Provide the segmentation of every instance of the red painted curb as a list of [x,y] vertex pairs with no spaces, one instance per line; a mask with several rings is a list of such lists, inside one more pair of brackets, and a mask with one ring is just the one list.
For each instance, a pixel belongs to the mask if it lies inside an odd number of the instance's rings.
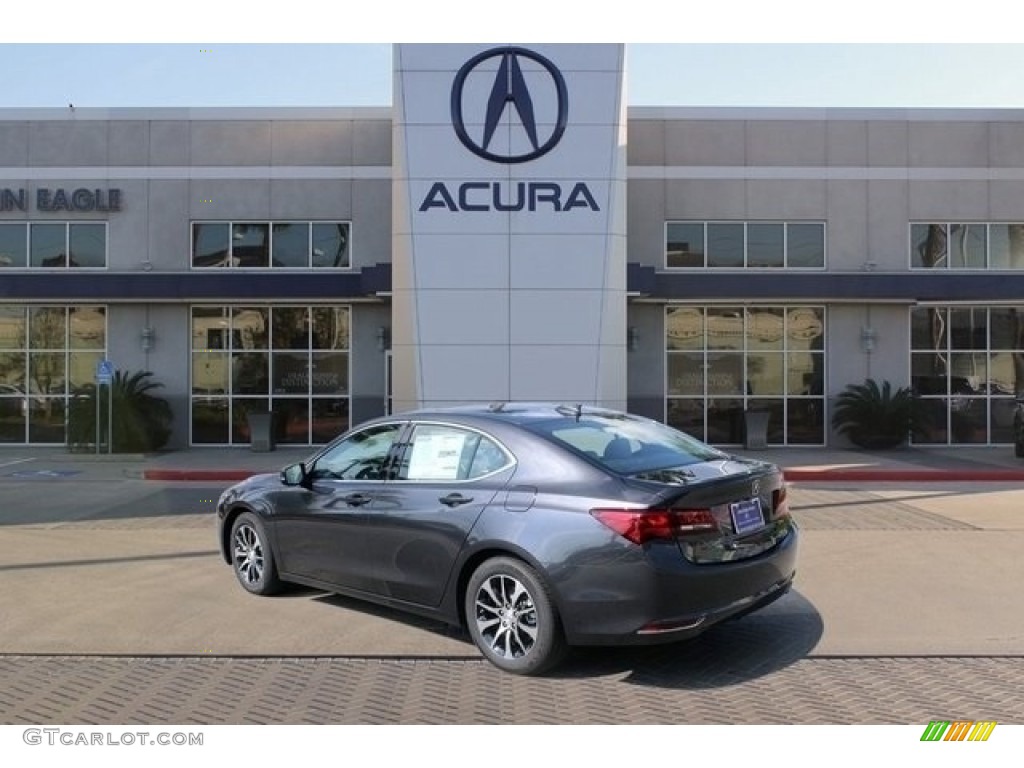
[[142,475],[144,480],[169,481],[198,481],[234,483],[244,480],[262,472],[249,470],[208,470],[186,469],[150,469],[143,471]]

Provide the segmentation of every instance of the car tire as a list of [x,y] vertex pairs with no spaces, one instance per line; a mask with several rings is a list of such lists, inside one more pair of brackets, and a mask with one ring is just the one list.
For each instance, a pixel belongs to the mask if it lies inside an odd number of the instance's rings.
[[1024,458],[1024,443],[1020,442],[1015,442],[1015,456],[1018,458]]
[[244,512],[235,519],[231,529],[230,548],[233,571],[242,587],[252,594],[261,595],[270,595],[280,592],[283,585],[278,577],[274,555],[263,525],[259,517],[252,512]]
[[470,577],[465,594],[465,613],[468,630],[474,642],[485,658],[504,671],[521,675],[538,675],[553,668],[563,657],[567,649],[560,621],[550,591],[536,571],[521,561],[507,557],[496,557],[483,562]]

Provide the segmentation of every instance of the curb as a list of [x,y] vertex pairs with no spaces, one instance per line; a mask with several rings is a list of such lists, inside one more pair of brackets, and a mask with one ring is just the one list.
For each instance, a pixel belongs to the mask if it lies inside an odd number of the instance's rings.
[[239,482],[255,475],[269,473],[257,470],[212,470],[190,469],[147,469],[142,472],[142,480],[167,481],[222,482],[229,483]]

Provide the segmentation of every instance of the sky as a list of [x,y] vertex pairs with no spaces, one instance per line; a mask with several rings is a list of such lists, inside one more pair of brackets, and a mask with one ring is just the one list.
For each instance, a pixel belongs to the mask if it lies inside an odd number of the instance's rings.
[[292,0],[277,7],[179,0],[158,17],[151,6],[125,2],[56,3],[7,10],[0,31],[0,107],[58,107],[387,106],[391,104],[391,42],[460,42],[515,39],[535,42],[640,41],[627,43],[627,101],[630,106],[936,107],[1024,107],[1024,9],[1024,5],[978,0],[966,6],[938,0],[928,3],[864,0],[855,5],[786,0],[770,3],[738,0],[713,6],[645,0],[585,4],[576,0],[517,0],[507,6],[463,0],[426,2]]

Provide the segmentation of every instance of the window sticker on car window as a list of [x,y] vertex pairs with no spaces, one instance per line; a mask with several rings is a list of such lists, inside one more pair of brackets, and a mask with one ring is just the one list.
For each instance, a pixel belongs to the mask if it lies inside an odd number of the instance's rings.
[[434,432],[418,431],[413,442],[407,477],[411,480],[454,480],[458,478],[461,457],[468,434],[460,432]]

